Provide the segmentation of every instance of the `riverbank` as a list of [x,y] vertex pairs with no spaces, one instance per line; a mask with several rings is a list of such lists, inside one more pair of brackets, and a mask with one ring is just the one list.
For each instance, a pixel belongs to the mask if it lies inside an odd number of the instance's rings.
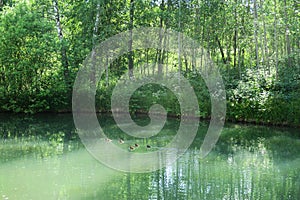
[[[300,124],[290,124],[287,122],[282,123],[269,121],[265,121],[252,119],[248,120],[244,119],[236,119],[228,118],[228,116],[225,120],[225,124],[226,122],[238,124],[253,125],[257,125],[273,127],[285,127],[296,128],[300,128]],[[42,114],[71,114],[73,110],[66,109],[65,110],[49,111],[40,112],[34,113],[24,113],[4,112],[0,112],[0,114],[25,115],[23,116],[34,116]],[[133,113],[129,113],[131,114],[131,116],[139,117],[139,116],[143,117],[148,116],[148,111],[144,110],[140,110],[138,111]],[[202,120],[209,122],[212,119],[209,117],[205,117],[189,116],[185,116],[185,119],[189,119],[191,120],[195,119]],[[180,120],[181,116],[177,114],[173,113],[168,113],[167,116],[169,118],[176,119]],[[95,113],[99,114],[108,115],[112,115],[112,111],[99,111],[99,110]],[[125,114],[125,112],[118,112],[118,114]]]

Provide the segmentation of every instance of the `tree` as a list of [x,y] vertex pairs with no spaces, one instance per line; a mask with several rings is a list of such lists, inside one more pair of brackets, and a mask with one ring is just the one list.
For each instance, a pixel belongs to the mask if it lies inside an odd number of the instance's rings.
[[132,30],[134,26],[133,27],[134,19],[134,6],[135,0],[130,0],[130,10],[129,8],[130,16],[129,23],[128,27],[130,32],[130,37],[128,47],[129,48],[128,51],[128,66],[129,78],[132,79],[133,79],[134,75],[133,77],[134,58],[134,55],[132,49],[132,33],[131,29]]
[[[20,3],[14,7],[8,8],[2,13],[0,23],[1,36],[0,37],[0,56],[1,92],[4,99],[1,104],[2,109],[17,112],[33,112],[41,110],[46,110],[50,108],[51,104],[48,100],[49,97],[50,99],[55,86],[58,94],[59,83],[56,75],[59,70],[59,63],[57,62],[55,33],[54,32],[54,27],[50,21],[42,13],[37,10],[38,5],[34,4]],[[56,101],[54,97],[53,104]]]
[[256,0],[252,1],[254,2],[253,5],[254,3],[253,7],[254,5],[254,34],[255,50],[255,54],[256,66],[258,69],[259,65],[259,55],[258,50],[259,52],[258,47],[258,21],[257,6],[257,2]]
[[291,49],[290,38],[290,34],[288,18],[287,10],[288,8],[287,2],[288,1],[284,0],[284,13],[285,29],[285,40],[286,40],[285,42],[286,53],[288,60],[288,67],[291,67],[292,63],[291,58]]
[[63,67],[64,77],[67,89],[71,87],[70,82],[69,67],[69,63],[67,54],[67,50],[66,43],[64,39],[64,36],[62,27],[61,22],[61,17],[58,2],[57,0],[53,0],[53,6],[55,19],[58,36],[60,42],[61,48],[60,46],[61,58],[61,62]]

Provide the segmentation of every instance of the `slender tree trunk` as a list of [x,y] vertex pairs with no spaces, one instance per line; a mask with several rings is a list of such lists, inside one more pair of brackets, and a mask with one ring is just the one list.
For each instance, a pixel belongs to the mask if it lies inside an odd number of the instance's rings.
[[188,62],[186,54],[184,52],[184,57],[185,67],[185,71],[188,72]]
[[160,17],[160,29],[159,42],[161,49],[158,49],[157,54],[158,52],[158,74],[161,75],[162,75],[163,71],[163,64],[162,66],[163,62],[163,53],[164,51],[162,47],[163,40],[163,38],[164,40],[163,35],[166,35],[163,32],[164,15],[164,13],[165,5],[164,0],[162,0],[161,4],[160,5],[161,14]]
[[258,46],[258,41],[257,37],[258,33],[258,23],[257,25],[258,20],[257,9],[257,4],[256,0],[253,0],[254,4],[254,32],[255,48],[255,55],[256,65],[257,69],[259,65],[259,61]]
[[[258,31],[259,43],[259,47],[261,50],[261,60],[263,72],[265,75],[265,58],[264,45],[263,36],[260,32],[260,28],[258,26]],[[263,15],[263,7],[262,7],[263,5],[261,4],[261,0],[260,1],[260,3],[256,2],[258,3],[258,7],[261,9],[259,10],[261,15]]]
[[93,87],[96,87],[96,71],[95,67],[96,63],[96,54],[95,50],[97,39],[98,30],[100,19],[100,9],[101,7],[100,2],[98,2],[96,8],[96,16],[93,29],[92,46],[92,51],[91,55],[92,63],[90,75],[91,83]]
[[[169,38],[167,33],[165,36],[165,46],[164,50],[166,55],[166,62],[165,73],[167,77],[168,73],[169,57],[169,53],[170,52],[166,51],[166,47],[170,48],[169,47]],[[167,13],[171,13],[171,10],[170,10],[172,7],[172,0],[167,0]],[[166,28],[167,30],[170,25],[169,24],[169,20],[170,20],[168,16],[168,14],[165,20]]]
[[[161,60],[162,64],[166,63],[165,67],[166,67],[167,69],[168,62],[168,52],[166,50],[168,43],[168,36],[166,30],[167,32],[167,26],[164,30],[163,45],[162,54],[162,58]],[[163,74],[163,66],[161,66],[162,67],[161,69]],[[167,71],[167,70],[166,68],[166,73]]]
[[98,28],[99,28],[100,16],[100,10],[101,6],[99,2],[97,4],[96,11],[96,15],[93,31],[93,39],[92,44],[94,49],[95,48],[97,40]]
[[[169,63],[168,53],[167,49],[169,49],[169,41],[168,30],[167,32],[168,28],[168,21],[166,18],[165,23],[164,35],[163,40],[164,40],[163,43],[162,59],[162,63],[165,63],[165,72],[167,76],[168,70],[168,61]],[[163,69],[162,70],[163,72]]]
[[59,39],[61,44],[61,60],[63,68],[64,77],[67,88],[71,87],[70,86],[69,79],[69,66],[67,54],[67,48],[65,44],[64,38],[63,31],[61,24],[61,18],[59,9],[58,2],[57,0],[53,0],[54,16],[55,16],[56,26],[58,34]]
[[146,61],[147,73],[148,77],[150,75],[149,64],[149,49],[146,49]]
[[231,50],[231,44],[232,40],[230,39],[226,50],[227,58],[226,60],[227,64],[230,64],[231,60],[231,54],[230,56]]
[[238,24],[237,20],[238,22],[237,17],[237,8],[236,8],[238,4],[237,1],[238,0],[235,0],[235,4],[236,4],[234,11],[235,21],[234,36],[234,42],[233,47],[234,53],[233,51],[234,63],[234,69],[236,68],[237,52],[237,47],[238,33],[237,28]]
[[109,63],[109,56],[107,56],[106,59],[106,64],[105,68],[106,74],[106,80],[105,83],[106,81],[106,86],[109,86],[109,65],[108,67]]
[[277,0],[274,0],[274,35],[275,51],[275,61],[276,75],[276,79],[278,79],[278,45],[277,30]]
[[[195,39],[200,42],[201,36],[201,24],[200,26],[201,21],[200,4],[200,2],[198,2],[196,10],[196,14],[195,27]],[[194,72],[197,68],[197,64],[201,64],[199,63],[197,63],[198,58],[195,56],[199,56],[200,55],[196,55],[196,49],[200,48],[195,45],[197,44],[194,44],[194,53],[193,51],[194,55],[193,54],[194,58]],[[200,45],[203,47],[203,44]]]
[[291,67],[292,65],[291,56],[290,58],[291,54],[291,48],[289,35],[290,33],[289,29],[289,25],[287,11],[287,5],[286,0],[284,0],[284,16],[286,28],[285,32],[286,46],[286,54],[288,58],[288,67]]
[[169,54],[170,53],[166,52],[166,62],[165,73],[166,77],[168,75],[168,71],[169,59]]
[[[156,74],[155,73],[156,67],[156,63],[153,63],[152,66],[152,75]],[[158,59],[158,50],[157,48],[154,60],[155,61],[159,60]]]
[[[178,34],[178,67],[179,77],[180,77],[182,70],[181,54],[181,34]],[[179,0],[178,19],[178,27],[180,33],[181,31],[181,0]]]
[[238,50],[238,67],[239,77],[241,80],[241,53],[242,49],[240,47]]
[[[261,58],[262,60],[261,61],[263,66],[265,65],[265,58],[264,47],[264,43],[263,39],[262,34],[259,34],[260,43],[261,53]],[[265,68],[263,67],[263,71],[265,75]]]
[[193,47],[192,51],[193,55],[192,53],[192,71],[195,72],[196,68],[196,54],[195,50],[196,46],[195,45],[195,41],[193,41],[193,44],[192,49]]
[[128,62],[129,78],[132,79],[134,78],[133,74],[134,60],[134,56],[132,50],[132,33],[134,17],[134,0],[130,0],[130,19],[129,24],[130,36],[129,45]]
[[226,64],[228,76],[230,76],[230,69],[231,55],[230,57],[231,42],[233,40],[229,40],[229,42],[226,47],[226,56],[227,54],[226,60]]
[[210,60],[208,60],[211,55],[210,39],[211,29],[210,30],[211,26],[210,24],[207,28],[207,39],[206,37],[207,41],[206,40],[207,44],[207,53],[205,57],[205,66],[204,64],[205,75],[207,75],[208,71],[207,67],[210,65],[208,65],[209,61]]
[[[264,57],[265,63],[266,65],[268,70],[268,74],[270,74],[269,56],[268,44],[267,37],[266,29],[265,20],[264,13],[262,13],[263,30],[264,32],[264,51],[265,59]],[[261,7],[263,7],[263,2],[264,4],[263,0],[260,0],[261,4]]]
[[226,60],[223,48],[222,47],[220,40],[219,39],[217,35],[216,38],[219,48],[222,58],[223,63],[226,64]]
[[203,64],[204,50],[204,46],[203,48],[204,43],[205,31],[206,30],[205,27],[206,16],[204,12],[204,20],[203,24],[202,33],[201,46],[202,44],[201,51],[200,66],[200,70],[203,70]]

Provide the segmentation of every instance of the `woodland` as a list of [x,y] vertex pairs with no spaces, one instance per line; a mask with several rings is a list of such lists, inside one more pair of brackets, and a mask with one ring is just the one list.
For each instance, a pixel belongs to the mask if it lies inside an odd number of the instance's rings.
[[[86,57],[98,44],[116,34],[139,27],[157,27],[165,30],[170,29],[180,32],[198,42],[204,47],[222,75],[226,90],[227,112],[226,116],[227,120],[270,124],[300,126],[300,32],[300,4],[299,0],[126,0],[122,1],[112,0],[0,0],[0,112],[26,113],[31,114],[42,112],[70,112],[72,108],[72,89],[76,75]],[[131,51],[115,60],[107,67],[105,75],[97,85],[96,108],[99,112],[110,112],[110,98],[115,85],[123,74],[132,75],[131,71],[136,68],[142,77],[150,73],[155,73],[167,77],[172,70],[180,73],[188,79],[193,87],[199,100],[200,112],[196,115],[202,118],[209,118],[211,110],[209,93],[201,76],[194,69],[206,67],[201,63],[188,62],[184,54],[179,57],[166,51],[155,49],[144,49]],[[131,98],[130,109],[132,113],[144,112],[155,103],[163,104],[170,115],[180,116],[179,104],[174,95],[163,87],[155,85],[146,85],[134,93]],[[150,70],[143,70],[142,63],[165,63],[165,69],[154,64]],[[161,38],[163,43],[168,38]]]

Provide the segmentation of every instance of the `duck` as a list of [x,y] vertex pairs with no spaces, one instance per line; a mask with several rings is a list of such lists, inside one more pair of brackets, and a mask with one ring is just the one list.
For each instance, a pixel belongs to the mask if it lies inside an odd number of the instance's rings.
[[124,143],[124,139],[123,138],[119,138],[119,143],[122,144]]
[[135,149],[135,147],[134,146],[130,146],[129,149],[131,151]]

